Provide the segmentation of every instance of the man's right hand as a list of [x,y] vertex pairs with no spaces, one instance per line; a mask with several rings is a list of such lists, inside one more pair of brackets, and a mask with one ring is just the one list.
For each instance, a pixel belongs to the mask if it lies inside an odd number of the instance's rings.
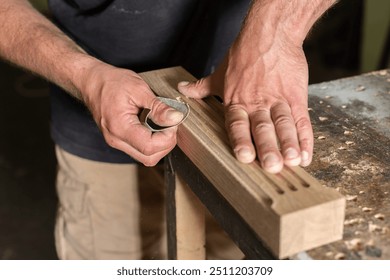
[[81,94],[84,101],[91,112],[95,121],[101,130],[106,141],[109,145],[126,153],[138,161],[147,166],[152,166],[156,164],[176,146],[176,134],[177,128],[173,127],[160,132],[152,132],[141,123],[138,116],[142,109],[146,108],[151,110],[151,117],[155,123],[165,126],[170,126],[179,123],[183,117],[182,113],[175,110],[158,100],[149,87],[142,79],[139,75],[132,71],[111,66],[104,63],[99,62],[93,67],[89,67],[86,73]]

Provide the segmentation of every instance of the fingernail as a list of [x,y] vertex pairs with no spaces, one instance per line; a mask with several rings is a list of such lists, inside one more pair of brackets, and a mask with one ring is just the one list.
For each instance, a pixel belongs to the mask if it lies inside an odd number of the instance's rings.
[[186,86],[191,83],[187,81],[182,81],[177,84],[180,86]]
[[178,123],[183,119],[183,115],[182,113],[178,111],[173,109],[169,109],[166,113],[166,117],[168,121],[170,121]]
[[265,166],[266,167],[271,167],[277,164],[279,164],[279,157],[273,153],[271,153],[265,156],[263,161]]
[[302,151],[301,155],[302,159],[302,165],[304,166],[308,164],[309,158],[309,153],[306,151]]
[[293,148],[289,148],[285,151],[285,155],[286,159],[294,159],[298,157],[299,155],[297,151]]
[[236,156],[239,161],[243,163],[249,163],[253,161],[254,159],[254,155],[251,149],[250,149],[246,147],[240,149],[236,152]]

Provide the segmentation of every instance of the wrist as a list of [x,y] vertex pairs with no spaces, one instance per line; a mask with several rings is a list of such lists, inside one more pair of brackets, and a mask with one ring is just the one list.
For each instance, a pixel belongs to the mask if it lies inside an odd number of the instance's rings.
[[88,105],[95,95],[96,97],[96,92],[99,92],[98,89],[100,86],[100,80],[98,77],[98,73],[102,71],[101,68],[109,66],[101,61],[89,55],[81,53],[69,60],[69,64],[68,69],[71,69],[71,73],[69,75],[71,86],[70,90],[73,95],[87,105]]

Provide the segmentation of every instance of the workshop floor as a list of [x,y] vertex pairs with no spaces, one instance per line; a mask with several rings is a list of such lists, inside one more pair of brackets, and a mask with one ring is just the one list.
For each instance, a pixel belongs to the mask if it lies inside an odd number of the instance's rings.
[[[57,201],[54,184],[56,165],[53,147],[49,131],[49,102],[47,86],[45,82],[7,64],[0,62],[0,170],[0,259],[57,259],[54,244],[53,232]],[[309,61],[311,76],[311,83],[323,81],[357,74],[356,55],[359,48],[350,48],[352,44],[356,46],[356,32],[350,32],[356,29],[358,23],[351,21],[353,14],[349,17],[333,21],[332,29],[338,30],[337,34],[332,34],[324,29],[321,37],[313,35],[313,39],[307,42],[307,56]],[[326,38],[337,36],[335,41],[327,40],[327,44],[322,43]],[[338,25],[346,28],[343,35]],[[342,9],[339,13],[344,14]]]

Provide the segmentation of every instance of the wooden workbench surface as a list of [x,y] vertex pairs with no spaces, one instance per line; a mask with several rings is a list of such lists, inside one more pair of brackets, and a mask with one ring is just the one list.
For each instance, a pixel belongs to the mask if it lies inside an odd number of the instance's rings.
[[346,197],[347,201],[343,240],[299,254],[293,258],[334,259],[390,259],[390,70],[384,70],[363,75],[309,86],[309,109],[313,125],[315,142],[313,163],[306,170],[316,178],[324,185],[336,189]]

